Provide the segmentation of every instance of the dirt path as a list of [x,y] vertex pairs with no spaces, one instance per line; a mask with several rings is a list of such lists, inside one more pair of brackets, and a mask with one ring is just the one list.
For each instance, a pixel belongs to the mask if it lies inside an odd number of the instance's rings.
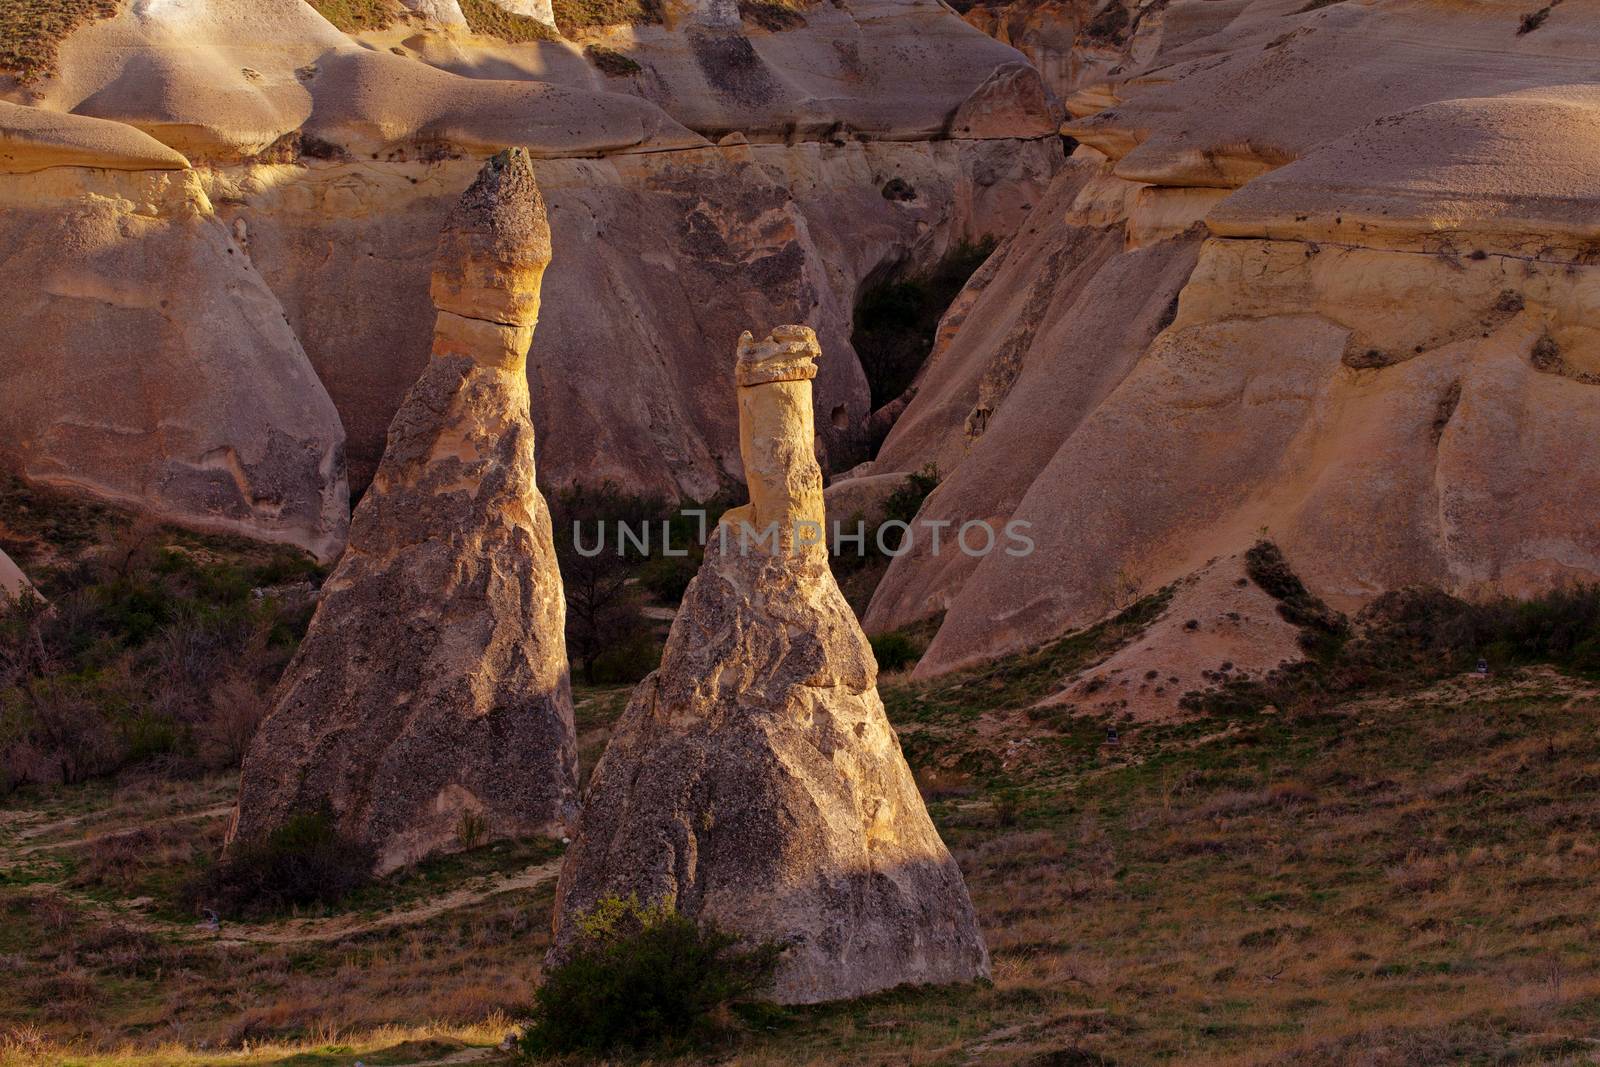
[[[185,822],[227,817],[233,810],[232,804],[223,804],[202,810],[161,817],[134,824],[122,824],[88,836],[50,841],[6,850],[4,859],[17,859],[41,852],[75,847],[124,836],[157,827]],[[21,840],[28,840],[70,828],[88,820],[80,816],[23,831],[18,835]]]
[[221,945],[270,944],[293,944],[335,941],[396,927],[421,924],[445,914],[478,904],[503,893],[534,889],[557,879],[562,861],[560,857],[518,872],[484,877],[466,885],[378,915],[348,914],[265,923],[220,922],[216,927],[201,923],[187,925],[153,918],[138,910],[151,901],[141,897],[119,906],[89,899],[67,890],[57,890],[112,922],[144,932]]

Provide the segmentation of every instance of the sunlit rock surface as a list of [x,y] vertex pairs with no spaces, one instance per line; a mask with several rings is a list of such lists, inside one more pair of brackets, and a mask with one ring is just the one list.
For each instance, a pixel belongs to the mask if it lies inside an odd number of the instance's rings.
[[322,601],[245,761],[232,840],[257,840],[296,814],[328,808],[343,833],[374,848],[380,872],[483,840],[561,833],[575,812],[575,737],[564,638],[564,600],[545,503],[535,484],[533,427],[529,415],[524,361],[539,313],[541,276],[550,258],[550,232],[527,154],[515,150],[492,159],[452,214],[441,237],[431,292],[437,313],[431,360],[394,418],[383,462],[354,516],[349,548],[324,587]]
[[876,690],[876,666],[870,647],[830,573],[825,550],[805,534],[824,518],[820,471],[811,453],[810,379],[817,347],[812,331],[787,326],[758,343],[745,334],[740,346],[738,403],[747,470],[752,472],[751,503],[726,515],[675,619],[660,669],[639,685],[588,787],[579,834],[567,856],[557,894],[555,957],[570,945],[582,917],[608,896],[672,902],[684,914],[711,919],[751,940],[786,942],[774,993],[783,1002],[814,1002],[851,997],[902,984],[964,981],[988,974],[988,958],[961,875],[929,819]]

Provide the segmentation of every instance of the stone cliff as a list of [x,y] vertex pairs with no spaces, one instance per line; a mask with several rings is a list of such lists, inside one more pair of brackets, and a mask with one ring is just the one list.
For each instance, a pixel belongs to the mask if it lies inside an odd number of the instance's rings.
[[561,834],[575,811],[575,737],[564,640],[565,604],[546,505],[535,484],[534,429],[529,416],[525,359],[539,314],[541,277],[550,259],[550,230],[527,154],[513,150],[491,160],[451,214],[439,242],[431,293],[437,315],[431,360],[393,419],[383,461],[353,517],[349,548],[327,582],[316,614],[244,763],[232,840],[259,839],[296,814],[327,808],[343,834],[374,848],[379,872],[485,839]]

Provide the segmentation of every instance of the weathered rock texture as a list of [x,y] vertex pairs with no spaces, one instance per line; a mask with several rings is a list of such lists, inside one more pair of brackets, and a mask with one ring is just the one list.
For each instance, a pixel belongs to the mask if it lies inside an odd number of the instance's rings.
[[[539,462],[547,485],[612,480],[628,491],[703,498],[742,479],[735,421],[718,399],[731,387],[731,367],[704,354],[727,349],[750,320],[808,322],[834,354],[815,389],[829,468],[864,459],[870,390],[849,346],[851,311],[859,285],[891,264],[923,270],[959,241],[1014,230],[1061,164],[1056,104],[1016,51],[970,28],[936,0],[861,0],[846,7],[818,4],[782,33],[744,24],[730,0],[672,6],[668,23],[585,31],[585,39],[509,43],[466,33],[455,0],[414,0],[411,16],[352,40],[301,0],[139,1],[75,33],[63,44],[60,75],[23,88],[1,82],[0,171],[76,167],[142,168],[116,194],[143,214],[163,203],[156,169],[192,164],[240,263],[303,348],[346,431],[350,487],[359,494],[376,470],[391,418],[428,359],[432,320],[425,300],[432,244],[443,219],[484,158],[508,144],[530,148],[562,255],[546,280],[551,302],[529,371],[534,419],[547,441]],[[0,173],[38,215],[69,225],[82,208],[77,195]],[[71,333],[62,361],[145,358],[152,345],[119,347]],[[608,77],[585,56],[589,41],[623,51],[641,67],[630,77]],[[62,472],[84,486],[111,484],[103,452],[87,450]],[[183,308],[173,323],[198,348],[222,322]],[[55,418],[55,398],[19,395],[21,419]],[[158,391],[187,364],[146,368]],[[896,178],[915,191],[911,199],[885,199],[881,190]],[[56,340],[23,330],[18,348]],[[197,509],[166,506],[162,517],[183,520]],[[540,10],[536,0],[503,0],[507,9]],[[712,147],[729,130],[748,145]],[[0,240],[19,222],[0,214]],[[951,128],[959,109],[968,132]]]
[[726,518],[674,622],[661,667],[639,686],[588,787],[581,829],[566,859],[557,893],[555,954],[571,943],[578,920],[608,895],[672,901],[685,914],[709,919],[752,939],[788,942],[774,990],[782,1002],[814,1002],[855,996],[900,984],[964,981],[987,973],[987,956],[960,873],[929,819],[876,691],[876,666],[869,646],[830,573],[824,548],[796,535],[788,550],[772,551],[756,538],[771,523],[787,529],[822,520],[821,475],[811,451],[809,385],[817,346],[811,331],[789,326],[757,344],[746,333],[739,348],[739,409],[752,501]]
[[[0,464],[32,481],[87,492],[174,522],[297,545],[330,562],[343,546],[348,519],[343,430],[337,412],[272,293],[251,266],[193,172],[176,168],[136,174],[110,169],[55,167],[0,179],[0,283],[9,294],[0,337]],[[62,131],[88,130],[80,148],[120,152],[117,145],[100,141],[101,127],[86,120],[62,124]],[[103,168],[129,162],[120,154]]]
[[432,359],[393,420],[383,462],[354,516],[349,549],[324,587],[323,600],[245,762],[233,840],[260,837],[295,813],[328,806],[343,833],[374,846],[382,872],[458,846],[463,818],[481,819],[489,838],[559,833],[575,808],[575,739],[564,640],[564,601],[545,502],[537,489],[524,362],[539,310],[541,276],[550,258],[550,234],[527,154],[513,150],[490,161],[449,219],[440,241],[431,293],[438,312]]
[[[921,518],[1028,522],[1037,548],[1028,556],[913,553],[895,560],[865,615],[870,631],[944,615],[918,673],[926,676],[1034,645],[1101,618],[1121,599],[1201,572],[1185,596],[1211,589],[1207,562],[1241,553],[1266,526],[1314,592],[1347,611],[1394,587],[1425,582],[1462,595],[1523,594],[1600,575],[1600,540],[1590,519],[1600,479],[1583,442],[1600,429],[1588,398],[1600,376],[1588,314],[1600,199],[1600,102],[1587,71],[1600,24],[1561,4],[1530,21],[1524,8],[1499,0],[1464,7],[1411,0],[1295,6],[1263,0],[1177,0],[1118,34],[1119,64],[1073,90],[1065,131],[1084,142],[1028,224],[971,281],[879,458],[856,477],[908,471],[935,457],[943,478]],[[1111,666],[1134,679],[1181,651],[1158,633]],[[1103,711],[1108,696],[1088,678],[1068,699]],[[1218,609],[1232,596],[1223,585],[1208,595]]]

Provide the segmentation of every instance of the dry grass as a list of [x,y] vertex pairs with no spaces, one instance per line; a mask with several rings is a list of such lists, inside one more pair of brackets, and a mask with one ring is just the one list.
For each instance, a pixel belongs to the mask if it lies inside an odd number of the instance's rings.
[[11,74],[24,83],[56,73],[60,44],[75,30],[92,21],[113,17],[119,9],[119,0],[6,0],[0,7],[0,74]]
[[553,10],[556,22],[564,34],[571,37],[579,31],[609,26],[620,26],[656,23],[662,21],[658,0],[553,0]]
[[401,10],[394,0],[307,0],[319,13],[337,28],[346,33],[356,33],[387,28],[400,16]]
[[[1107,745],[1103,724],[1030,712],[1033,696],[1135,631],[1151,601],[1114,623],[987,668],[927,685],[885,680],[884,697],[940,829],[965,871],[994,959],[993,985],[893,992],[846,1004],[779,1012],[747,1035],[725,1062],[750,1065],[1147,1063],[1367,1065],[1592,1063],[1600,1017],[1600,698],[1591,685],[1542,669],[1357,700],[1303,715],[1240,713],[1136,730]],[[0,806],[0,1063],[115,1065],[273,1064],[315,1067],[426,1062],[453,1048],[494,1045],[530,1000],[547,940],[553,885],[473,897],[455,909],[333,939],[282,944],[202,939],[170,902],[175,876],[214,852],[231,778],[182,783],[94,784],[24,793]],[[521,867],[546,855],[481,851],[352,900],[342,914],[374,916],[476,885],[508,862]],[[596,761],[630,690],[580,687],[576,702],[584,771]]]
[[479,35],[497,38],[512,43],[523,43],[558,39],[559,35],[544,23],[530,17],[509,12],[488,0],[460,0],[460,7],[471,31]]

